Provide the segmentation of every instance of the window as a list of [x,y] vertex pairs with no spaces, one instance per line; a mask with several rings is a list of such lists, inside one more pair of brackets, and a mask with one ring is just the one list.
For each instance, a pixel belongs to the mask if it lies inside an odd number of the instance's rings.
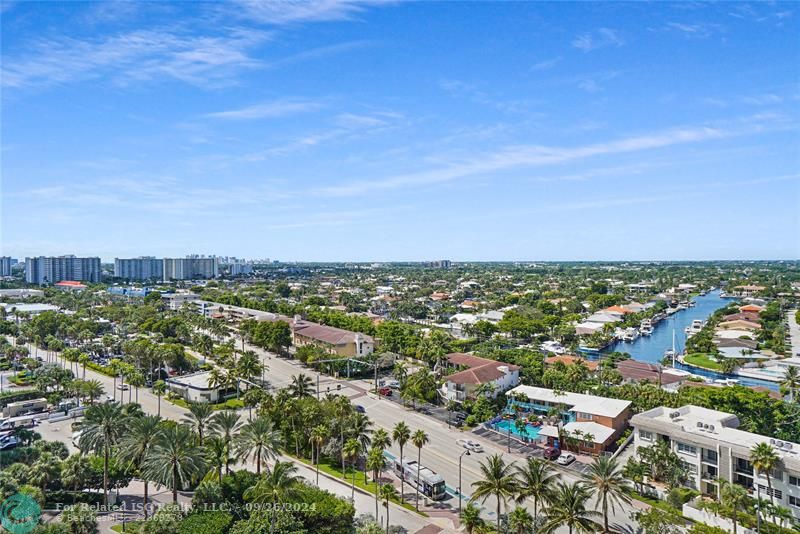
[[691,454],[693,455],[697,453],[697,449],[694,446],[686,444],[679,442],[677,442],[677,448],[678,452],[684,453],[687,454]]
[[800,487],[800,477],[798,477],[790,475],[789,478],[789,484],[791,485]]
[[778,499],[779,501],[782,500],[782,491],[774,488],[770,489],[769,487],[765,485],[759,484],[758,486],[760,493]]
[[578,412],[578,418],[591,421],[593,419],[593,415],[589,413],[582,412]]
[[696,475],[698,471],[696,465],[688,463],[689,462],[682,461],[682,464],[687,473],[691,474],[692,475]]
[[795,497],[790,495],[789,497],[788,495],[788,502],[791,506],[795,507],[800,508],[800,497]]
[[648,441],[652,442],[654,439],[653,433],[648,431],[643,430],[639,430],[639,435],[640,439],[644,441]]

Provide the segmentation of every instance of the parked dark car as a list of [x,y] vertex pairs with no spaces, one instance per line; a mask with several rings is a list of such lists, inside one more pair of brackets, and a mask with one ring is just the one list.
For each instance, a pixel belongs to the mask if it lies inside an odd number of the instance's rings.
[[366,413],[366,411],[364,407],[360,405],[355,405],[355,408],[356,412],[364,414]]
[[560,456],[561,450],[555,447],[550,446],[545,448],[544,453],[544,458],[551,460],[556,460]]

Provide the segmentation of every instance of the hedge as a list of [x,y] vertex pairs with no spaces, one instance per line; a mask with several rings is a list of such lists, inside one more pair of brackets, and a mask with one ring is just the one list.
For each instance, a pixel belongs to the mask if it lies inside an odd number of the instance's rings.
[[42,395],[39,391],[31,389],[15,391],[6,392],[0,395],[0,409],[10,403],[38,398],[42,396]]
[[208,511],[191,514],[181,521],[178,534],[225,534],[229,529],[233,521],[232,515],[225,512],[219,511]]

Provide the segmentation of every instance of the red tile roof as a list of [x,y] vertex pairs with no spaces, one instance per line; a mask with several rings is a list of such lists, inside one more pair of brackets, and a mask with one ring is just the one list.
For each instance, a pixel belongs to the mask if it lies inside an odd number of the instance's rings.
[[[623,360],[617,363],[616,367],[624,379],[638,381],[646,380],[654,384],[659,384],[659,365],[631,360]],[[686,377],[661,372],[661,384],[665,385],[683,381]]]
[[63,287],[83,288],[87,287],[87,286],[78,281],[68,281],[64,280],[66,281],[60,281],[53,285]]
[[[337,328],[301,320],[294,322],[293,331],[298,335],[333,345],[344,345],[354,341],[357,333]],[[372,342],[373,338],[365,334],[358,334],[365,342]]]
[[558,355],[554,356],[550,356],[545,358],[545,364],[551,365],[560,362],[564,363],[565,365],[569,365],[573,364],[577,361],[581,361],[590,371],[594,371],[598,368],[599,362],[595,361],[586,360],[586,359],[571,355]]
[[446,356],[448,361],[452,365],[469,367],[469,369],[452,374],[446,377],[446,380],[458,384],[481,384],[490,382],[507,374],[499,368],[503,367],[507,367],[509,371],[518,371],[520,366],[463,353],[451,353]]

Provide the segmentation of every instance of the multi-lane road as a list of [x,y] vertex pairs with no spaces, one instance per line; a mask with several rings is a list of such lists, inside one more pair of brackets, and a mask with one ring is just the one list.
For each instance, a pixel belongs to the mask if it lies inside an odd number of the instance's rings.
[[[519,454],[505,452],[506,448],[475,434],[448,427],[445,423],[368,392],[373,382],[362,380],[338,380],[325,375],[320,375],[295,360],[284,359],[257,347],[245,344],[245,348],[254,351],[268,368],[266,375],[273,389],[288,386],[293,375],[303,373],[311,377],[315,383],[319,380],[321,396],[329,392],[347,395],[354,403],[362,406],[376,427],[385,429],[390,433],[395,424],[403,420],[412,430],[423,429],[431,440],[422,450],[422,463],[443,476],[451,493],[455,493],[459,479],[459,457],[461,456],[461,487],[465,498],[470,495],[472,484],[481,478],[480,464],[490,454],[501,454],[507,462],[521,463],[526,460]],[[447,530],[457,527],[453,522],[458,505],[458,496],[452,495],[443,503],[446,509],[441,513],[432,513],[430,519],[425,519],[396,505],[391,508],[392,523],[404,525],[412,533],[430,521]],[[633,524],[629,517],[631,512],[643,506],[634,500],[634,504],[618,508],[612,514],[611,523],[627,530],[631,529]],[[158,410],[159,400],[149,389],[139,388],[138,401],[145,412],[155,414]],[[163,399],[160,403],[161,417],[180,421],[187,411]],[[324,488],[344,497],[350,498],[350,487],[346,483],[322,477],[320,483]],[[463,450],[457,442],[462,436],[482,443],[485,452],[460,456]],[[357,494],[355,503],[358,513],[374,514],[374,501],[370,496]],[[114,390],[114,379],[87,369],[87,379],[100,380],[109,396]],[[482,506],[484,518],[491,521],[495,520],[495,500],[491,498]],[[562,479],[567,482],[577,481],[579,476],[574,469],[561,469]],[[313,471],[296,461],[304,478],[314,481]],[[416,458],[417,450],[409,442],[404,449],[405,456]],[[393,442],[388,449],[392,455],[399,456],[399,449]],[[65,441],[71,438],[67,430],[55,434]],[[117,390],[115,394],[118,401],[122,392]],[[128,401],[129,392],[125,391],[124,401]],[[532,502],[524,504],[532,509]],[[62,423],[60,427],[69,428]]]

